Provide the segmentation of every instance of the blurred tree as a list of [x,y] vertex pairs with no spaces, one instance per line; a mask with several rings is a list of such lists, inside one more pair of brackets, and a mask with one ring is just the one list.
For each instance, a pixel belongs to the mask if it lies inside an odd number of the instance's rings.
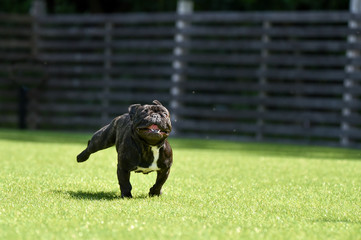
[[[246,11],[269,10],[347,10],[349,5],[349,0],[266,0],[194,0],[195,11]],[[154,0],[150,1],[140,0],[44,0],[46,1],[49,13],[104,13],[127,12],[144,12],[167,11],[174,11],[176,8],[177,0]],[[0,12],[17,13],[28,13],[32,0],[0,0]]]
[[29,11],[31,4],[32,0],[0,0],[0,12],[13,13],[24,14],[29,13]]

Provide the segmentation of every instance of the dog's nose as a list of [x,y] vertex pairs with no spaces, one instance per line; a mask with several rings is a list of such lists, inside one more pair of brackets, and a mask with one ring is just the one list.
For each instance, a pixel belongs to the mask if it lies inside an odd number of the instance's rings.
[[160,122],[161,120],[161,116],[158,114],[152,114],[151,117],[153,122]]

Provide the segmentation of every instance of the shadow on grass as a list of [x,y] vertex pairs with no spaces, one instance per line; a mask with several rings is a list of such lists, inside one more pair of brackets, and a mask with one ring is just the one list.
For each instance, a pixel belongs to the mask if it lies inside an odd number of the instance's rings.
[[120,196],[115,192],[107,192],[103,191],[99,192],[81,191],[66,191],[65,193],[69,195],[71,197],[76,199],[95,200],[109,200],[120,199]]
[[[122,199],[118,193],[119,192],[111,191],[107,192],[103,191],[98,192],[84,191],[63,191],[55,190],[57,191],[53,191],[53,193],[64,195],[68,197],[70,197],[74,199],[85,200],[95,200],[93,201],[102,200],[110,201],[115,200],[120,200]],[[148,195],[144,194],[140,194],[142,195],[133,196],[134,199],[144,199],[148,198]]]
[[356,221],[348,219],[340,218],[334,218],[324,217],[326,218],[322,218],[314,220],[313,222],[326,223],[339,223],[356,224],[360,224],[361,222],[361,221]]

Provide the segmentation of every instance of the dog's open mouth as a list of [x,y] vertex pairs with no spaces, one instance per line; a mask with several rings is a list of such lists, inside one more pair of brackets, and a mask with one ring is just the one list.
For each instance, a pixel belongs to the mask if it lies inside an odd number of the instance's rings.
[[162,134],[167,134],[167,132],[166,131],[162,131],[157,125],[153,124],[154,125],[151,125],[147,127],[143,128],[139,128],[139,130],[144,131],[150,133],[155,133],[160,134],[164,135]]

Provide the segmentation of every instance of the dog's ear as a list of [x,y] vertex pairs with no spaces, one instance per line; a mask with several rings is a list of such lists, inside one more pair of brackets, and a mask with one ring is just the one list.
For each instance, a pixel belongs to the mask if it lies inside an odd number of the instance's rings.
[[129,115],[132,120],[133,118],[136,113],[136,112],[141,105],[139,104],[132,104],[134,105],[130,105],[128,109]]
[[157,100],[154,100],[153,103],[156,105],[164,106]]

